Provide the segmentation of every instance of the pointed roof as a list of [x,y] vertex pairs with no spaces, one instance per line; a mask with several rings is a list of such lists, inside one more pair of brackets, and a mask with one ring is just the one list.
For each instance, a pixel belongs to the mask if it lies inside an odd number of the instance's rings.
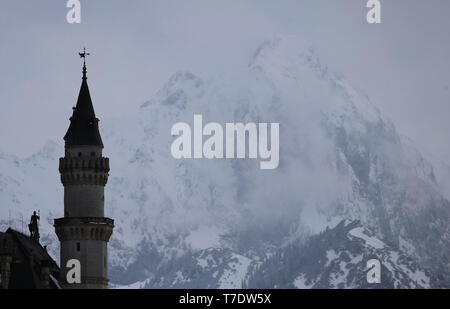
[[99,119],[96,118],[90,94],[87,82],[86,71],[86,66],[84,63],[83,68],[83,73],[82,82],[76,107],[73,110],[73,114],[70,120],[70,125],[64,139],[67,146],[82,146],[86,145],[103,147],[103,145],[99,130],[98,123]]

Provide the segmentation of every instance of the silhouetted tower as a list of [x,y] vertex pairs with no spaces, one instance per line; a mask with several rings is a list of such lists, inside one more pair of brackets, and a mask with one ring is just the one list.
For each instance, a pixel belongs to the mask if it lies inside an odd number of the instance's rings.
[[[98,126],[99,119],[96,118],[87,82],[85,57],[88,55],[85,51],[79,55],[84,58],[82,83],[76,107],[73,108],[73,114],[70,120],[70,126],[64,138],[65,142],[65,156],[59,160],[59,170],[64,190],[64,218],[55,219],[54,226],[61,245],[60,252],[61,281],[64,288],[107,288],[108,284],[107,269],[107,244],[112,233],[114,225],[114,220],[104,217],[104,189],[108,179],[109,165],[109,159],[102,156],[103,145]],[[77,259],[81,264],[81,284],[68,284],[66,280],[67,268],[67,262],[72,259]]]

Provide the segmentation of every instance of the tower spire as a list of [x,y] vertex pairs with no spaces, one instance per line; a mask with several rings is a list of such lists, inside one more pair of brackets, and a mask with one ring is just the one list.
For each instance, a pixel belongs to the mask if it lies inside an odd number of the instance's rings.
[[83,64],[83,75],[82,82],[76,106],[73,111],[72,117],[70,119],[70,126],[64,138],[67,146],[86,146],[86,145],[103,147],[103,145],[98,126],[98,120],[95,115],[94,109],[91,98],[87,81],[86,72],[86,56],[89,55],[84,48],[83,52],[79,53],[79,56],[84,59]]

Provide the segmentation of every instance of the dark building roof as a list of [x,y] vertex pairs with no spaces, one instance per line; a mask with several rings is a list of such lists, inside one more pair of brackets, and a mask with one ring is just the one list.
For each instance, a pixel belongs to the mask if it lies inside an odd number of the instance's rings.
[[64,138],[66,146],[82,146],[86,145],[103,147],[103,145],[99,130],[98,123],[99,120],[96,118],[90,94],[87,82],[86,71],[86,67],[84,64],[83,69],[83,73],[82,82],[76,106],[73,111],[73,115],[70,119],[70,126]]
[[[60,271],[58,266],[43,246],[37,241],[19,232],[10,228],[5,232],[0,232],[0,256],[8,256],[12,258],[10,269],[10,275],[8,289],[26,289],[55,288],[59,288],[57,280]],[[44,276],[43,267],[49,268],[48,274]],[[44,283],[47,282],[48,286]]]

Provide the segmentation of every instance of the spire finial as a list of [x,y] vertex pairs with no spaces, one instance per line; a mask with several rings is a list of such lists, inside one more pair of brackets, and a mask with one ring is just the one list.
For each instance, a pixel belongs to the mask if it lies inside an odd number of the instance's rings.
[[87,79],[86,72],[87,74],[86,63],[86,56],[89,55],[90,55],[90,53],[86,53],[86,50],[84,46],[82,53],[79,53],[80,58],[83,58],[83,75],[82,79],[85,80]]

